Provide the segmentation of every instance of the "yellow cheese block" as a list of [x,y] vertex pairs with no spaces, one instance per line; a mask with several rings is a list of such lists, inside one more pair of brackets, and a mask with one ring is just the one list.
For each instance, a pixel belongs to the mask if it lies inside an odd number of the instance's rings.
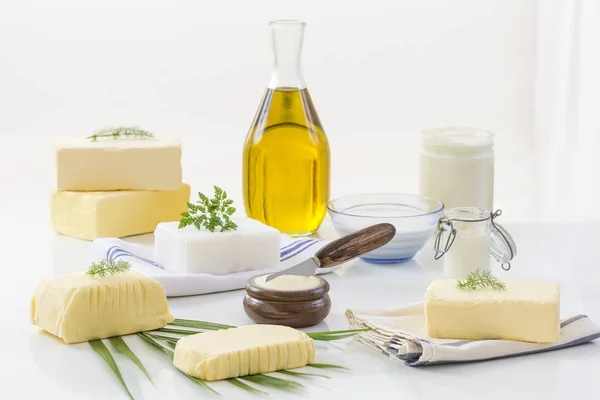
[[57,233],[76,238],[88,240],[104,237],[122,237],[153,232],[158,224],[162,222],[178,221],[181,217],[180,213],[187,211],[187,203],[190,198],[190,185],[182,184],[178,190],[168,191],[124,191],[102,192],[87,192],[55,191],[52,196],[51,205],[51,221],[53,228]]
[[175,139],[126,140],[104,140],[92,141],[86,138],[57,138],[54,142],[56,169],[56,186],[57,190],[82,191],[136,190],[176,190],[182,182],[181,151],[181,142]]
[[79,272],[57,276],[43,280],[36,288],[31,301],[31,323],[58,337],[68,344],[82,342],[160,328],[175,320],[170,312],[164,290],[161,284],[154,280],[134,271],[100,277],[90,277],[84,272]]
[[456,288],[456,280],[436,280],[431,283],[426,291],[424,305],[428,335],[433,338],[477,340],[484,339],[500,339],[539,343],[550,343],[558,340],[560,332],[560,292],[558,283],[530,281],[505,281],[506,290],[480,289],[473,291],[461,291]]
[[313,340],[303,332],[285,326],[269,325],[249,325],[241,327],[195,334],[183,338],[178,341],[175,349],[174,362],[175,367],[187,374],[202,380],[211,381],[301,367],[314,361],[315,347]]

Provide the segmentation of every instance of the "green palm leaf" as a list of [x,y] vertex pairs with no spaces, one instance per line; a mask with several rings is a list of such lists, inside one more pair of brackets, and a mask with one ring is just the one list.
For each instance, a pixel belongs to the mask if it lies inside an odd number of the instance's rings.
[[149,336],[154,339],[158,339],[164,341],[170,347],[174,349],[176,344],[179,339],[180,338],[175,338],[156,334],[150,333],[145,333]]
[[159,328],[152,332],[158,331],[159,332],[169,333],[187,335],[196,334],[201,332],[187,329],[187,330],[182,329],[164,328]]
[[262,374],[257,374],[255,375],[250,375],[241,377],[239,378],[259,385],[278,389],[290,391],[302,389],[305,386],[298,382],[284,379]]
[[235,326],[216,323],[204,321],[200,321],[185,319],[176,319],[168,325],[193,328],[205,330],[215,330],[224,329],[235,328]]
[[331,364],[315,363],[311,363],[306,365],[309,367],[321,369],[332,369],[345,370],[349,370],[348,368],[336,365]]
[[268,395],[268,393],[264,392],[253,387],[243,382],[236,378],[230,378],[232,379],[227,379],[226,381],[235,386],[246,391],[257,394]]
[[373,330],[370,328],[363,328],[365,329],[343,330],[334,331],[314,332],[308,333],[306,334],[314,340],[321,341],[328,341],[339,340],[351,337],[357,334],[368,331]]
[[100,355],[105,362],[113,372],[131,399],[134,400],[125,382],[115,361],[108,349],[102,341],[103,340],[93,340],[88,342],[92,348],[96,353]]
[[170,349],[166,348],[147,334],[143,332],[139,332],[138,335],[140,337],[147,343],[160,350],[164,352],[173,360],[174,356],[174,352]]
[[292,376],[299,377],[320,377],[328,379],[331,379],[331,377],[325,375],[308,373],[299,372],[288,370],[279,370],[281,371],[276,371],[279,373]]
[[[146,333],[141,332],[137,334],[148,343],[157,348],[163,351],[173,360],[174,358],[174,352],[171,350],[166,348],[159,343]],[[211,387],[201,380],[188,375],[184,373],[185,376],[199,385],[218,395],[219,393]]]
[[115,336],[117,337],[112,337],[108,339],[110,343],[114,346],[117,351],[125,356],[130,359],[133,363],[137,365],[140,370],[145,374],[149,381],[153,384],[152,380],[149,374],[141,362],[135,354],[131,350],[121,336]]

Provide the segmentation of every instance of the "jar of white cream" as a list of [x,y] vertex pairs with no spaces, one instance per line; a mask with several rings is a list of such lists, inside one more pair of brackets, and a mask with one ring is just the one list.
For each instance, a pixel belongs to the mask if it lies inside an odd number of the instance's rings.
[[472,128],[443,128],[423,131],[421,135],[421,146],[419,166],[420,178],[420,195],[438,200],[444,203],[446,209],[457,207],[477,207],[492,210],[494,193],[494,149],[493,134],[483,130]]
[[464,279],[471,273],[478,269],[482,271],[490,270],[490,256],[494,257],[502,266],[504,270],[510,270],[510,262],[516,255],[516,246],[510,234],[500,225],[494,221],[501,213],[500,209],[493,213],[486,209],[473,207],[460,207],[448,209],[444,212],[444,216],[440,218],[434,244],[435,258],[438,259],[444,256],[444,274],[447,279]]

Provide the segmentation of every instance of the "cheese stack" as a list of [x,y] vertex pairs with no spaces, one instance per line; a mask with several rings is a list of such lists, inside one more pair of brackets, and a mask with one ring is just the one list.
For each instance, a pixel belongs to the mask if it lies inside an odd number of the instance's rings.
[[176,139],[116,139],[92,140],[85,138],[59,138],[54,141],[56,168],[56,189],[53,193],[51,203],[51,222],[54,230],[58,233],[79,239],[90,240],[103,237],[122,237],[153,232],[159,222],[179,221],[181,212],[187,211],[187,203],[190,197],[190,186],[182,182],[181,153],[181,142]]

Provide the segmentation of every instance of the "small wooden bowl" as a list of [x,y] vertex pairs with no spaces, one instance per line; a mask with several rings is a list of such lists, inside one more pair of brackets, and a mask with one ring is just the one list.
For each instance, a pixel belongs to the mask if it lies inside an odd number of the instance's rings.
[[249,278],[245,288],[246,294],[243,301],[244,309],[248,317],[258,324],[267,324],[282,325],[297,328],[312,326],[317,324],[326,318],[331,308],[331,301],[328,293],[330,289],[329,282],[318,276],[314,277],[320,280],[320,285],[315,288],[299,291],[287,291],[267,289],[257,286],[254,281],[261,276]]

